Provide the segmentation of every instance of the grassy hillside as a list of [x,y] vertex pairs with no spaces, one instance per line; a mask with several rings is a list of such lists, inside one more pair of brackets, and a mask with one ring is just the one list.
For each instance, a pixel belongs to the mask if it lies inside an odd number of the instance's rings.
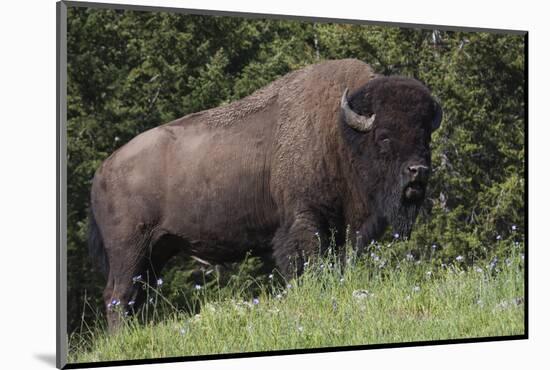
[[[189,298],[189,310],[178,310],[165,300],[161,287],[159,292],[149,287],[150,301],[139,314],[125,321],[123,329],[110,336],[101,328],[101,319],[91,324],[83,322],[80,332],[71,336],[69,362],[86,362],[258,351],[420,341],[524,334],[524,280],[523,243],[503,243],[490,260],[479,261],[466,265],[463,256],[457,256],[451,264],[436,263],[438,251],[428,247],[424,256],[413,256],[406,242],[393,242],[385,245],[373,244],[362,258],[347,257],[347,268],[341,269],[337,259],[331,257],[309,263],[303,277],[287,283],[271,275],[263,282],[250,276],[238,278],[239,284],[198,286]],[[251,295],[251,286],[256,293]]]

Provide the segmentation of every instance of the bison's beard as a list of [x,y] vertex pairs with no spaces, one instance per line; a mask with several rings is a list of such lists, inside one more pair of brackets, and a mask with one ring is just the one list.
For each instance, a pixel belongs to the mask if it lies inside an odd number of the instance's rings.
[[385,208],[386,218],[389,224],[392,228],[393,233],[397,233],[404,238],[409,238],[421,205],[421,201],[412,202],[405,199],[402,187],[398,186],[394,186],[392,191],[385,200],[383,207]]

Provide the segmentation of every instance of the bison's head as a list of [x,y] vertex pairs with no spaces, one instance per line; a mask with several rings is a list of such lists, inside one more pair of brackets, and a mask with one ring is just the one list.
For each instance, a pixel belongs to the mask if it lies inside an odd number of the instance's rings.
[[439,127],[442,117],[441,107],[432,97],[429,90],[419,82],[413,79],[397,77],[381,77],[372,80],[349,96],[346,88],[341,99],[341,129],[349,156],[351,169],[354,174],[354,186],[371,215],[376,215],[374,221],[378,226],[366,226],[370,237],[376,237],[383,225],[390,224],[395,231],[405,236],[409,236],[419,209],[425,197],[428,178],[431,170],[431,158],[430,145],[431,133]]

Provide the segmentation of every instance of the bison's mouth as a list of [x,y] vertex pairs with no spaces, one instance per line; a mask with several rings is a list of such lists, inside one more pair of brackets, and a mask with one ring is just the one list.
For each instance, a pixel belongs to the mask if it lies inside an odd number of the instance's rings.
[[426,188],[426,184],[423,182],[417,181],[413,181],[406,185],[406,186],[404,190],[404,197],[406,201],[413,202],[418,202],[423,200],[425,194]]

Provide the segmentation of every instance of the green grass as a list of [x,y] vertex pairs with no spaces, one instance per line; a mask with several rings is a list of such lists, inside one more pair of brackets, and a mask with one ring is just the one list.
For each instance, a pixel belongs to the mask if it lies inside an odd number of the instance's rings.
[[[190,300],[201,304],[200,314],[185,313],[159,303],[163,299],[157,297],[157,305],[150,304],[145,311],[150,319],[137,318],[127,319],[121,331],[109,336],[99,325],[72,336],[70,341],[69,362],[87,362],[244,352],[453,339],[516,335],[524,334],[524,302],[523,259],[518,246],[510,247],[509,257],[495,265],[479,261],[467,265],[460,259],[449,265],[434,264],[433,259],[415,260],[391,246],[376,249],[360,259],[352,258],[344,272],[330,266],[337,261],[329,258],[315,264],[311,263],[302,277],[291,282],[292,287],[269,280],[262,284],[253,278],[247,280],[248,286],[255,285],[258,302],[253,301],[244,288],[212,285],[196,291]],[[155,310],[163,305],[163,315]]]

